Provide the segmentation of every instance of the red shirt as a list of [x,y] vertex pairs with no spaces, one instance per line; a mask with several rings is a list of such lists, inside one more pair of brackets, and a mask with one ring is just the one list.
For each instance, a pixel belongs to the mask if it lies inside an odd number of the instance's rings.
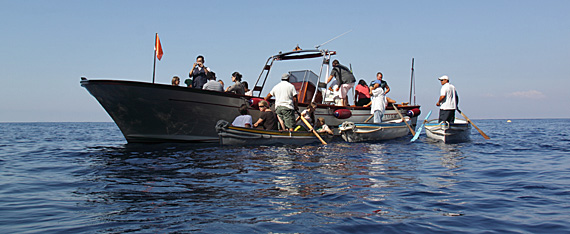
[[355,89],[358,99],[369,98],[370,98],[369,88],[366,86],[365,86],[358,84]]

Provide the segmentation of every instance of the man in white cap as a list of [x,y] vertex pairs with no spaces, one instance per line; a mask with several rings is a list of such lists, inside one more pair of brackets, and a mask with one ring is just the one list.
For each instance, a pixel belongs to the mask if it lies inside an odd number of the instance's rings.
[[284,123],[283,127],[288,129],[289,131],[293,131],[296,125],[295,120],[295,110],[298,110],[297,101],[297,92],[294,86],[289,81],[289,73],[282,74],[282,81],[275,86],[273,88],[265,98],[267,102],[273,95],[275,98],[275,111],[278,116]]
[[453,124],[455,117],[455,111],[457,107],[459,98],[456,90],[454,86],[449,83],[449,76],[445,75],[438,78],[440,80],[442,87],[440,91],[440,96],[436,106],[440,106],[439,117],[439,122],[446,121]]

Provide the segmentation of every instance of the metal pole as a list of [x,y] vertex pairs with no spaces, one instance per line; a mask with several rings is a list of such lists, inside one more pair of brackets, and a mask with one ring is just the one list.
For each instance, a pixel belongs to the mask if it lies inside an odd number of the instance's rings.
[[152,82],[154,85],[155,81],[155,73],[157,53],[157,32],[155,35],[155,40],[154,57],[153,74],[153,78]]
[[413,70],[414,62],[414,58],[412,58],[412,64],[411,73],[410,88],[409,99],[409,103],[412,104],[412,97],[413,81]]

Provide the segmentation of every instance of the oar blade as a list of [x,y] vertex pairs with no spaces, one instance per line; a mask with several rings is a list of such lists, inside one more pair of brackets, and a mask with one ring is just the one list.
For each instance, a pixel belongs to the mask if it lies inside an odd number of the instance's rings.
[[423,122],[422,123],[414,136],[410,141],[411,142],[412,142],[416,141],[419,137],[422,130],[424,126],[424,125],[429,118],[432,112],[431,109],[426,116]]
[[484,138],[484,139],[488,140],[491,138],[488,136],[472,122],[465,114],[462,113],[464,112],[459,112],[467,121],[473,125],[476,129]]

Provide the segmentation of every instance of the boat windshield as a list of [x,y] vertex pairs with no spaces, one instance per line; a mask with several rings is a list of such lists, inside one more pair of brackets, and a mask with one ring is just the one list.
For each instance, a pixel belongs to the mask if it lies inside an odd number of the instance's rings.
[[290,77],[289,83],[300,82],[305,82],[303,81],[309,82],[316,86],[316,84],[318,84],[319,79],[317,75],[313,72],[309,70],[302,70],[298,71],[289,71]]

